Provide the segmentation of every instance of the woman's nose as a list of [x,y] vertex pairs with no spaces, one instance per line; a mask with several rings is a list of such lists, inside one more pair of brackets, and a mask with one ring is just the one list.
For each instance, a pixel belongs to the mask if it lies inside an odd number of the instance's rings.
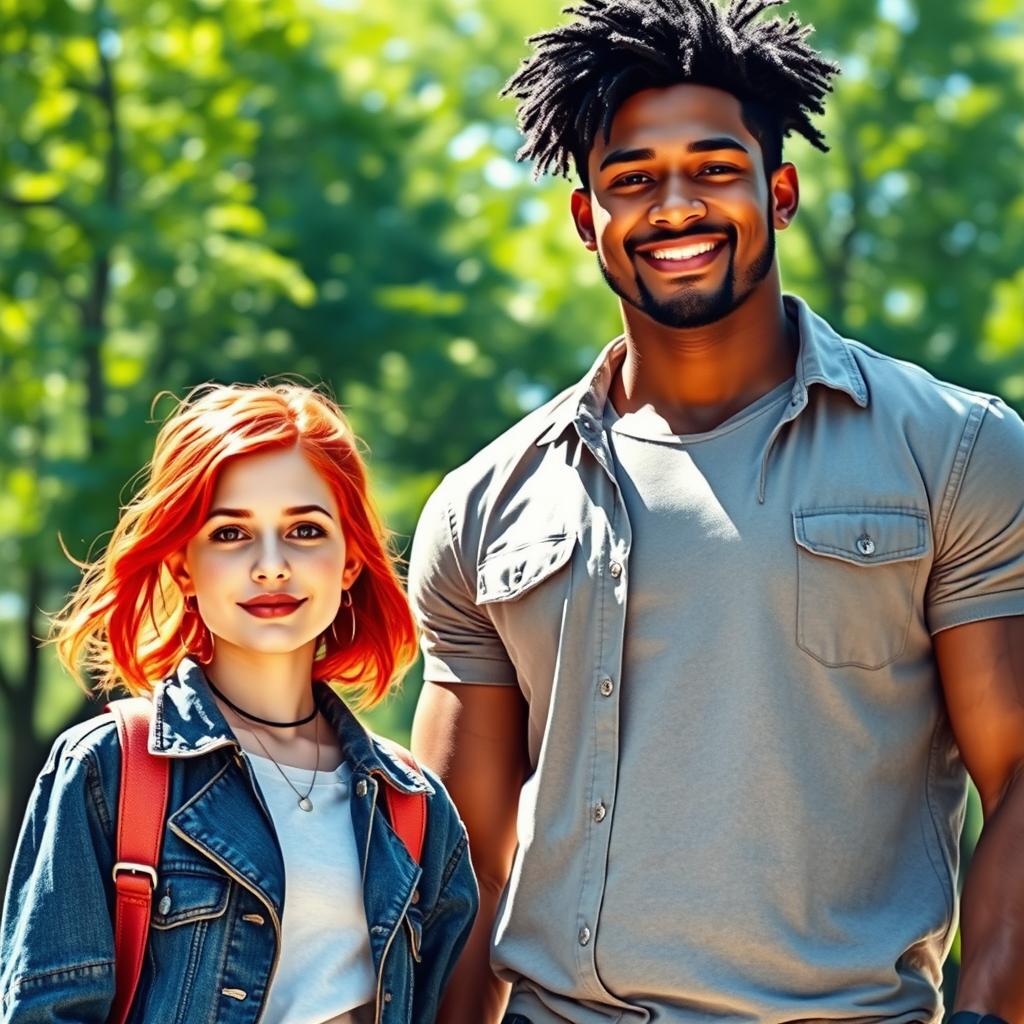
[[266,582],[271,580],[284,581],[290,578],[290,568],[279,545],[271,542],[262,544],[257,559],[253,565],[251,572],[251,578],[257,582]]

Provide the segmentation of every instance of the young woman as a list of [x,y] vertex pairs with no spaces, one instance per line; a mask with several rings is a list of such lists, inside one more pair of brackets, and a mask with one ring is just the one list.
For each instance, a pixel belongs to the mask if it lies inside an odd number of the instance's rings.
[[[387,549],[387,536],[368,498],[365,470],[349,426],[337,406],[310,388],[287,386],[203,386],[189,395],[160,431],[146,483],[124,511],[102,558],[85,568],[82,582],[53,627],[57,651],[72,674],[84,667],[104,691],[119,686],[152,699],[149,752],[170,764],[168,807],[145,958],[129,1021],[295,1024],[433,1023],[441,992],[475,915],[478,900],[464,828],[437,778],[407,766],[359,723],[335,690],[375,704],[415,655],[415,628]],[[0,937],[0,1020],[105,1022],[115,993],[114,883],[121,749],[112,716],[106,713],[59,736],[32,795],[10,877]],[[418,865],[387,820],[386,789],[426,793],[427,832]]]

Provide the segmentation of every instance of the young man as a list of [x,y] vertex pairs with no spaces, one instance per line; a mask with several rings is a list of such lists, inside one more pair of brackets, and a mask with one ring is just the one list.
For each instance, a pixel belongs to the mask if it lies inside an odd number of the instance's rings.
[[798,212],[798,172],[780,153],[790,130],[825,148],[813,124],[836,68],[813,51],[796,19],[754,20],[773,0],[735,0],[726,12],[710,0],[587,0],[570,25],[536,36],[536,52],[511,81],[530,158],[543,170],[575,168],[583,184],[571,196],[576,229],[620,301],[625,328],[583,380],[532,414],[446,478],[422,514],[409,575],[424,635],[426,681],[413,732],[418,756],[441,773],[467,822],[484,907],[441,1016],[446,1024],[494,1024],[544,1024],[849,1021],[932,1024],[941,1020],[940,971],[955,931],[959,833],[968,771],[980,790],[987,821],[964,891],[959,1022],[1024,1021],[1024,423],[997,399],[968,392],[838,335],[799,299],[782,295],[773,238]]

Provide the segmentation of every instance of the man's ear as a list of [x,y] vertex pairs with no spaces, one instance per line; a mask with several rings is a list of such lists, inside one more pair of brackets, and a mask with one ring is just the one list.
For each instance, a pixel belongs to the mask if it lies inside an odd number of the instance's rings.
[[173,553],[166,558],[165,563],[172,577],[186,598],[195,594],[195,588],[188,570],[184,550]]
[[770,184],[774,227],[779,230],[787,228],[796,216],[799,203],[799,181],[796,167],[791,163],[784,163],[773,173]]
[[594,226],[591,195],[589,189],[580,187],[571,192],[571,210],[576,229],[586,248],[593,252],[597,250],[596,233]]

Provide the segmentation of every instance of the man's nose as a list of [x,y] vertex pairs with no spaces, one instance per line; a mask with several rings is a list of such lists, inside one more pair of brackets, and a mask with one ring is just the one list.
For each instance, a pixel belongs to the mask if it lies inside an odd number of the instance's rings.
[[700,198],[688,193],[681,183],[671,179],[666,185],[664,193],[650,209],[649,220],[652,226],[677,231],[682,229],[694,222],[704,218],[708,212],[705,202]]

